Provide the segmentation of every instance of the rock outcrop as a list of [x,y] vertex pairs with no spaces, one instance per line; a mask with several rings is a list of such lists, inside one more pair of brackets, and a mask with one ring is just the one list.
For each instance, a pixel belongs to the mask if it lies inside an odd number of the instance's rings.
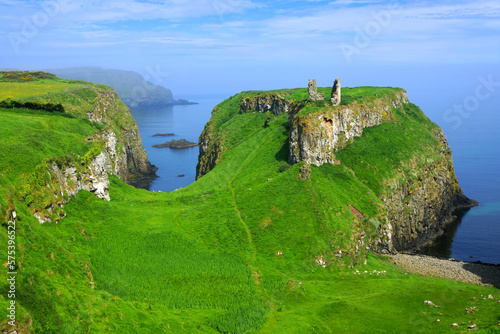
[[[157,168],[150,163],[143,145],[138,127],[129,109],[120,99],[115,91],[110,88],[90,83],[84,83],[80,85],[72,84],[71,89],[42,95],[33,95],[19,100],[23,102],[38,102],[48,99],[62,105],[66,113],[79,117],[86,117],[92,122],[98,123],[104,128],[108,128],[114,135],[116,143],[115,170],[117,176],[125,182],[135,186],[137,182],[152,180],[156,176],[155,172]],[[105,138],[110,131],[106,131],[104,137],[99,139],[105,142],[110,138]]]
[[341,99],[341,91],[340,78],[336,78],[333,85],[331,95],[331,101],[333,106],[335,107],[339,105],[340,105]]
[[103,135],[102,140],[115,148],[112,156],[114,164],[114,174],[124,181],[133,185],[137,182],[143,180],[150,180],[156,176],[155,171],[158,169],[150,163],[148,159],[147,154],[142,144],[142,141],[137,124],[131,115],[130,110],[123,105],[120,99],[114,91],[107,91],[99,90],[98,97],[93,104],[93,110],[86,113],[90,121],[110,125],[113,130],[108,131]]
[[57,210],[56,208],[63,209],[64,205],[81,190],[85,190],[93,193],[101,199],[109,201],[110,199],[109,191],[110,185],[108,174],[112,174],[116,175],[117,170],[116,159],[116,141],[114,135],[108,134],[109,138],[104,149],[96,156],[91,158],[90,162],[83,170],[72,165],[59,167],[54,161],[49,165],[49,169],[54,177],[47,186],[54,189],[54,198],[51,205],[47,207],[36,209],[34,213],[40,223],[51,222],[55,214],[59,218],[63,218],[65,214],[63,210]]
[[60,190],[54,190],[54,198],[50,204],[38,205],[34,212],[40,222],[53,221],[65,215],[61,209],[65,203],[80,190],[85,190],[95,193],[98,197],[109,200],[109,184],[108,173],[117,176],[123,181],[135,186],[140,186],[143,182],[148,183],[155,177],[157,168],[150,163],[142,143],[137,124],[128,109],[112,89],[89,83],[76,84],[66,91],[26,97],[23,101],[35,101],[49,99],[62,104],[66,113],[79,117],[86,116],[90,122],[98,123],[93,137],[86,139],[94,143],[92,147],[82,160],[59,164],[49,162],[49,169],[53,174],[52,180],[47,180],[47,186],[52,189],[58,188],[55,182],[59,183]]
[[456,218],[453,213],[457,210],[471,208],[479,203],[466,197],[459,185],[454,171],[450,148],[444,135],[441,130],[437,136],[440,142],[441,160],[423,163],[421,168],[412,168],[412,175],[407,175],[403,179],[393,180],[391,189],[382,199],[387,208],[388,222],[379,231],[382,237],[376,246],[377,250],[401,251],[399,250],[417,249],[421,246],[431,241],[437,236],[441,235],[445,226]]
[[298,109],[298,105],[296,102],[292,102],[287,99],[282,97],[278,94],[273,93],[269,93],[246,98],[242,99],[240,106],[240,113],[246,113],[256,111],[261,113],[265,113],[271,111],[276,115],[283,113],[288,113]]
[[289,163],[294,164],[301,161],[319,166],[325,163],[333,164],[335,160],[335,151],[343,147],[348,139],[361,136],[364,128],[380,124],[384,121],[392,118],[392,107],[402,108],[403,103],[408,103],[406,92],[402,91],[391,96],[359,102],[355,101],[349,105],[338,108],[321,108],[319,112],[313,112],[303,115],[299,113],[290,115],[290,146]]
[[317,93],[317,84],[315,79],[308,81],[308,88],[309,100],[314,101],[320,101],[324,100],[324,94],[322,93]]
[[213,136],[210,132],[208,127],[206,126],[199,138],[198,144],[199,148],[199,152],[198,163],[196,169],[196,179],[200,178],[214,168],[219,161],[221,155],[223,151],[223,147],[220,143],[218,139]]

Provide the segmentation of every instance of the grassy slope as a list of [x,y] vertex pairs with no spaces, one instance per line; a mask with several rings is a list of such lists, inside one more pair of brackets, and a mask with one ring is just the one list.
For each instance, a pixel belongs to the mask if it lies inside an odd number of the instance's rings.
[[[366,156],[372,167],[410,155],[414,149],[404,140],[393,142],[387,157],[379,162],[376,154],[368,155],[366,144],[378,151],[387,151],[380,137],[406,137],[407,126],[432,126],[420,120],[413,107],[397,116],[402,124],[386,124],[372,129],[345,148],[348,153],[340,159],[356,170],[356,178],[344,165],[313,167],[311,179],[304,181],[297,180],[300,164],[279,172],[287,160],[287,115],[276,116],[265,129],[266,114],[237,114],[238,100],[245,92],[222,104],[213,119],[227,149],[220,164],[211,172],[189,187],[172,193],[153,193],[135,189],[112,177],[111,202],[102,201],[83,191],[65,207],[69,216],[58,224],[39,224],[8,189],[18,187],[21,180],[17,171],[30,172],[46,157],[65,153],[65,148],[55,143],[64,142],[80,155],[88,148],[82,138],[95,130],[82,120],[22,112],[3,111],[5,131],[0,131],[1,143],[11,143],[3,153],[7,158],[20,148],[20,159],[12,158],[1,165],[0,173],[10,176],[2,181],[2,207],[12,198],[21,217],[18,234],[18,251],[23,257],[19,278],[19,302],[23,308],[17,318],[33,319],[34,332],[88,333],[227,332],[298,333],[449,332],[453,322],[474,320],[481,327],[497,327],[499,304],[479,296],[498,293],[497,289],[480,287],[439,279],[406,274],[385,260],[368,254],[368,265],[362,265],[366,251],[353,249],[361,231],[372,232],[373,225],[357,220],[347,207],[350,203],[375,220],[381,212],[376,186],[361,181],[374,176],[361,166],[353,166],[357,156]],[[39,135],[36,131],[14,132],[11,127],[22,128],[23,123],[47,131]],[[354,269],[388,271],[385,275],[353,275]],[[31,151],[39,155],[27,165],[21,156]],[[323,268],[314,264],[319,255],[327,260],[328,266]],[[478,313],[468,315],[463,309],[475,305],[479,307]],[[441,307],[433,309],[422,303],[428,298]],[[47,141],[34,140],[38,136],[55,136]],[[341,262],[334,254],[340,249],[344,251]],[[6,296],[2,294],[0,308],[7,305]],[[6,233],[2,233],[2,247],[6,249]],[[295,90],[295,94],[304,96],[306,90]],[[52,132],[46,124],[57,124]],[[82,126],[76,136],[74,126]]]
[[30,84],[30,90],[26,91],[26,83],[22,82],[0,82],[0,100],[8,99],[9,98],[13,99],[22,98],[36,94],[46,94],[48,91],[53,92],[57,92],[62,91],[70,87],[71,84],[64,82],[56,82],[50,79],[44,79]]

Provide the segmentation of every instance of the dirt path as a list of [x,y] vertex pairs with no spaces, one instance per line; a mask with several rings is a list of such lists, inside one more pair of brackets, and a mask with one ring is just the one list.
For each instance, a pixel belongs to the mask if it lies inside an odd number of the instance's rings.
[[241,171],[247,164],[257,153],[265,141],[269,138],[272,133],[271,132],[264,136],[257,147],[249,154],[245,160],[238,169],[230,180],[228,185],[232,194],[233,204],[238,217],[243,226],[246,231],[248,238],[249,245],[252,247],[253,251],[250,261],[251,266],[255,262],[256,254],[256,248],[254,244],[253,244],[251,231],[243,218],[237,204],[236,195],[235,188],[234,190],[233,183],[234,181],[240,173]]

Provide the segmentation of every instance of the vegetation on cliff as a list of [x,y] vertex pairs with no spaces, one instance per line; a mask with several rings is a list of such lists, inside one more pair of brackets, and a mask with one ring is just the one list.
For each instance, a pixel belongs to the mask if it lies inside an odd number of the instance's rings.
[[[21,193],[26,174],[34,173],[48,179],[51,173],[40,164],[56,155],[60,165],[93,151],[94,143],[86,140],[99,130],[100,124],[77,117],[68,119],[61,114],[23,109],[1,109],[0,141],[5,144],[0,165],[0,200],[3,223],[12,218],[15,209],[17,253],[17,327],[33,333],[184,333],[298,333],[449,332],[453,323],[459,323],[462,331],[471,320],[481,329],[495,333],[499,319],[498,289],[409,274],[368,249],[379,236],[378,231],[388,211],[380,195],[393,184],[390,180],[404,175],[414,156],[437,159],[436,151],[413,147],[408,143],[440,147],[433,134],[435,128],[415,106],[393,110],[395,121],[366,129],[363,136],[347,141],[344,149],[336,153],[340,163],[309,167],[309,176],[299,180],[305,163],[289,164],[289,114],[241,112],[242,99],[263,93],[251,92],[236,95],[217,106],[203,134],[208,139],[207,150],[217,148],[216,162],[205,175],[189,187],[170,193],[150,192],[133,188],[111,175],[110,201],[104,201],[83,190],[64,207],[67,216],[58,223],[38,224]],[[306,89],[275,92],[305,105]],[[390,150],[385,139],[403,135],[411,128],[416,136],[395,140]],[[7,230],[2,230],[0,245],[7,250]],[[9,301],[5,293],[1,295],[0,307],[7,309]],[[26,122],[29,126],[20,133],[13,129]],[[423,304],[429,299],[439,307]],[[472,307],[478,308],[476,313],[465,312]],[[495,295],[495,300],[481,297]],[[2,270],[2,282],[7,272]]]

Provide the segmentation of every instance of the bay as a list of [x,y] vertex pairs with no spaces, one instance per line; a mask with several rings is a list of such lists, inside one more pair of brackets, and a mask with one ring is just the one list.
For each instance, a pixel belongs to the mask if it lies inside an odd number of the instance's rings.
[[[150,162],[158,168],[157,174],[159,177],[154,179],[146,188],[147,190],[169,192],[187,186],[195,181],[196,172],[199,150],[197,146],[188,148],[176,149],[166,147],[162,148],[154,148],[153,145],[162,144],[173,139],[185,139],[196,144],[205,125],[210,118],[212,108],[228,97],[226,96],[184,96],[180,98],[199,103],[191,105],[177,105],[158,108],[136,109],[130,110],[139,127],[139,131]],[[156,134],[164,134],[173,132],[174,136],[162,136],[152,137]]]

